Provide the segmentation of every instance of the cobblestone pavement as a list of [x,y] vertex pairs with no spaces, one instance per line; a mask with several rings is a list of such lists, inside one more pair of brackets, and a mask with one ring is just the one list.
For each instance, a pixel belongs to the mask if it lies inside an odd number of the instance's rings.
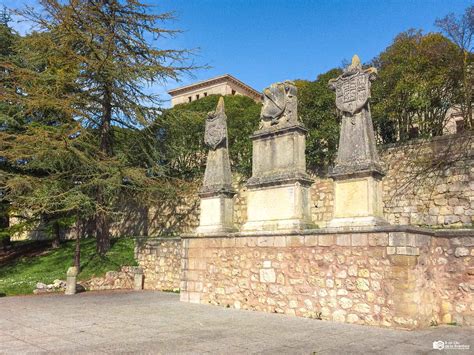
[[433,350],[433,341],[457,342],[460,346],[470,346],[471,350],[449,350],[451,354],[473,353],[474,345],[474,329],[467,327],[435,327],[419,331],[390,330],[364,326],[350,325],[257,312],[237,310],[214,306],[180,303],[178,295],[158,292],[147,292],[116,291],[112,292],[89,292],[73,296],[51,295],[0,298],[0,353],[117,353],[209,353],[234,354],[247,353],[280,354],[346,354],[373,353],[396,354],[426,353],[441,354],[440,350]]

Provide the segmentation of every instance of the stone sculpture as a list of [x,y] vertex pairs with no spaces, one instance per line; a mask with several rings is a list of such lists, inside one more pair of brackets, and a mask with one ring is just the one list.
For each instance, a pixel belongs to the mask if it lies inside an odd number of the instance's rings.
[[209,112],[206,120],[204,140],[209,149],[203,185],[200,193],[230,192],[234,192],[232,185],[232,178],[228,150],[227,127],[227,118],[225,113],[224,98],[220,97],[215,111]]
[[382,174],[376,147],[369,103],[371,84],[376,78],[378,71],[374,68],[362,69],[361,63],[358,56],[354,55],[352,62],[344,71],[342,75],[335,79],[329,80],[329,87],[336,91],[336,106],[342,113],[342,121],[338,152],[333,172],[333,174],[348,174],[363,170],[374,170],[378,171]]
[[264,103],[262,108],[260,128],[251,137],[253,144],[252,176],[247,182],[248,191],[247,196],[247,220],[241,229],[245,231],[276,230],[298,230],[315,227],[311,221],[309,199],[309,188],[313,181],[306,172],[305,147],[305,138],[307,131],[299,120],[297,113],[297,90],[295,84],[289,81],[281,83],[276,83],[264,90]]
[[200,224],[196,231],[197,234],[210,234],[234,231],[233,220],[233,197],[236,193],[232,186],[232,177],[228,149],[227,124],[227,118],[225,112],[224,99],[222,96],[218,102],[216,110],[209,113],[205,123],[205,134],[204,139],[205,143],[209,148],[203,185],[200,191],[201,203]]
[[388,223],[383,219],[382,190],[381,179],[384,174],[380,164],[376,148],[375,139],[369,104],[371,82],[376,79],[377,72],[375,68],[363,69],[359,57],[355,54],[351,63],[338,78],[329,81],[329,87],[336,91],[336,105],[342,114],[342,120],[337,157],[334,166],[329,174],[335,181],[335,198],[334,217],[329,224],[330,227],[343,227],[370,226]]
[[298,122],[297,109],[297,89],[292,81],[287,81],[280,83],[275,83],[266,88],[263,93],[264,99],[261,115],[260,129],[268,128],[272,126],[294,124]]
[[226,121],[227,119],[224,110],[224,102],[222,96],[219,100],[216,110],[209,112],[206,120],[204,142],[210,149],[214,150],[221,144],[226,144],[227,148],[227,125]]

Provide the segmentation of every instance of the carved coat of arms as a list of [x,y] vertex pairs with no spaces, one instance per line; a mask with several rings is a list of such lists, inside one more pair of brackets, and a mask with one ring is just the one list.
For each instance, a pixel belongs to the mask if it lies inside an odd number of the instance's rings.
[[364,107],[365,107],[370,97],[370,86],[376,75],[376,69],[374,68],[363,70],[358,57],[354,56],[352,63],[341,76],[336,79],[331,80],[329,84],[330,88],[336,91],[336,105],[339,110],[349,113],[352,115],[359,111]]
[[227,133],[226,116],[224,110],[224,103],[223,98],[220,98],[217,107],[215,111],[209,112],[206,120],[205,127],[204,143],[210,148],[214,150],[223,142],[227,139]]

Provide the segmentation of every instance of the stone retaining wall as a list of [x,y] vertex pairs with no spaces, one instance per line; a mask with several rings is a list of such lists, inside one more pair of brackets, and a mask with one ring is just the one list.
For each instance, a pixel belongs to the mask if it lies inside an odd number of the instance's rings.
[[[383,182],[384,217],[393,225],[407,225],[430,226],[439,228],[472,226],[474,222],[474,139],[472,134],[465,135],[453,135],[437,137],[430,140],[415,140],[407,143],[390,145],[379,147],[380,158],[383,163],[386,173]],[[322,177],[317,177],[312,187],[312,211],[313,221],[322,228],[332,219],[334,194],[333,180]]]
[[77,282],[81,285],[88,290],[101,290],[124,289],[134,289],[134,278],[137,268],[133,266],[124,266],[118,271],[107,271],[104,277],[95,277],[90,279],[86,281]]
[[[436,137],[430,140],[414,140],[407,143],[383,146],[378,147],[380,157],[387,174],[383,180],[384,217],[393,225],[408,225],[429,226],[438,228],[455,227],[472,227],[474,222],[474,135],[468,133],[464,135],[451,135]],[[160,233],[192,233],[199,224],[199,201],[198,192],[201,182],[191,184],[186,196],[177,196],[175,200],[162,202],[150,209],[130,206],[124,211],[125,215],[121,220],[113,224],[112,233],[116,235],[160,235]],[[314,175],[315,181],[311,188],[311,209],[312,221],[323,229],[333,216],[334,188],[332,179]],[[234,199],[234,222],[238,228],[247,221],[247,189],[240,177],[235,176],[234,188],[239,192]],[[45,236],[36,230],[21,237],[36,239]],[[78,231],[73,227],[65,237],[74,238]]]
[[452,323],[474,325],[474,278],[473,274],[474,238],[471,233],[459,238],[436,236],[430,231],[391,227],[370,232],[340,233],[325,231],[311,231],[303,235],[268,234],[259,236],[236,234],[232,236],[192,238],[184,238],[181,300],[196,303],[206,303],[230,307],[287,314],[343,322],[413,329],[439,323]]
[[[379,154],[386,172],[383,182],[384,217],[393,225],[404,225],[427,226],[438,228],[471,227],[474,223],[474,134],[452,135],[438,137],[428,140],[414,140],[407,143],[383,146],[379,147]],[[315,181],[311,187],[311,211],[312,221],[323,229],[333,217],[334,199],[334,185],[332,179],[313,175]],[[239,179],[234,186],[238,192],[234,199],[234,222],[238,228],[247,221],[247,189],[244,183]],[[193,225],[186,226],[185,232],[192,231],[199,223],[198,218],[193,218]],[[199,217],[199,208],[195,208],[194,214]]]
[[180,284],[182,253],[182,242],[180,238],[145,238],[137,240],[135,251],[135,257],[144,274],[144,289],[168,291],[175,291],[179,290]]

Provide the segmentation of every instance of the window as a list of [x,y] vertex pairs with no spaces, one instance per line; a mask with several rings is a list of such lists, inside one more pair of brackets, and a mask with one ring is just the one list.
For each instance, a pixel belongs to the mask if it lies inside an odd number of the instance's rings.
[[234,90],[232,90],[232,95],[235,95],[236,93],[236,91]]
[[192,101],[192,97],[190,95],[188,98],[188,102],[191,102]]
[[465,131],[465,123],[464,119],[459,119],[461,120],[456,120],[456,133],[461,133]]
[[207,92],[204,92],[204,97],[207,97]]
[[196,100],[198,100],[200,95],[198,93],[196,96]]

